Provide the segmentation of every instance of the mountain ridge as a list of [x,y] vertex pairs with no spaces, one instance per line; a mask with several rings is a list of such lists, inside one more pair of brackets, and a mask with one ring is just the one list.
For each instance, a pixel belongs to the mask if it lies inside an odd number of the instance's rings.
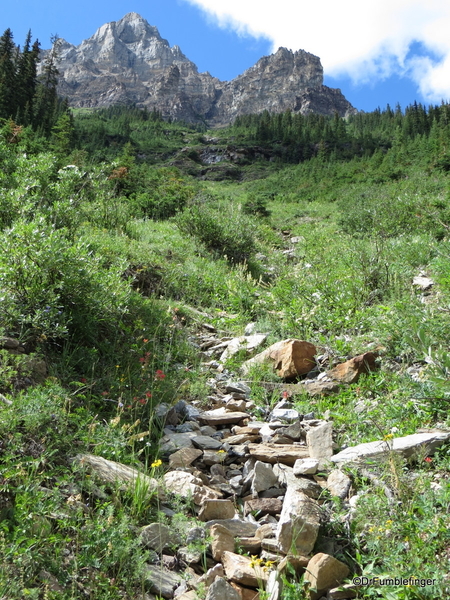
[[226,126],[239,115],[264,112],[282,112],[288,109],[305,114],[312,112],[327,115],[338,113],[341,117],[357,112],[340,91],[323,85],[323,69],[319,58],[303,50],[293,51],[280,47],[276,53],[263,57],[254,65],[230,81],[221,81],[207,71],[200,73],[196,65],[186,57],[177,44],[171,47],[158,30],[137,13],[131,12],[119,20],[104,24],[89,38],[77,46],[61,39],[59,68],[60,74],[58,88],[59,94],[68,98],[70,104],[75,107],[103,107],[115,104],[131,104],[161,111],[163,116],[192,122],[206,122],[212,126]]

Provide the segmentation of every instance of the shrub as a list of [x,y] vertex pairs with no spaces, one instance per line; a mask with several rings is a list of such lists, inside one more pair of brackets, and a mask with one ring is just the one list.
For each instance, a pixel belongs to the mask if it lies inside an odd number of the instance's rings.
[[127,282],[122,279],[120,274],[124,271],[125,261],[115,260],[105,268],[103,258],[95,255],[86,239],[81,238],[74,244],[65,238],[65,230],[58,230],[41,219],[30,223],[18,222],[4,233],[1,244],[0,267],[0,284],[2,291],[0,302],[1,326],[6,332],[34,345],[38,342],[46,340],[58,340],[69,335],[82,344],[97,344],[100,339],[105,340],[110,339],[117,334],[117,329],[128,309],[131,291]]
[[273,199],[274,194],[261,194],[257,195],[253,194],[249,194],[246,200],[243,204],[243,208],[242,209],[245,214],[255,215],[265,217],[271,216],[271,211],[267,207],[267,203],[269,199]]
[[241,210],[233,205],[213,207],[203,204],[196,204],[191,206],[178,216],[176,222],[181,232],[190,235],[195,238],[216,255],[226,257],[231,263],[240,263],[248,261],[255,252],[255,235],[254,226],[251,220],[243,214]]

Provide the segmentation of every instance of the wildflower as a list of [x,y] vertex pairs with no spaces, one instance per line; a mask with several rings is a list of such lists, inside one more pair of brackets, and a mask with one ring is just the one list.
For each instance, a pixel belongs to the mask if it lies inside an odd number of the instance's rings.
[[385,435],[383,439],[385,441],[387,441],[393,439],[394,435],[391,433],[386,435]]
[[104,391],[100,394],[103,396],[107,396],[108,395],[108,391]]
[[161,369],[157,369],[155,375],[155,379],[160,380],[161,380],[165,379],[166,375]]
[[145,395],[147,398],[151,398],[152,397],[152,393],[148,391],[146,393],[145,391]]
[[220,454],[225,453],[227,452],[223,449],[221,449],[217,451],[219,452],[217,453],[222,453]]
[[151,468],[156,468],[161,466],[162,464],[162,460],[158,459],[156,460],[151,464]]
[[119,402],[118,405],[119,408],[123,408],[124,404],[121,402]]
[[80,380],[80,382],[85,383],[87,382],[87,379],[85,377],[81,377]]
[[145,343],[146,343],[150,340],[144,338],[143,341]]
[[147,401],[147,400],[143,398],[139,400],[139,403],[143,405],[145,405]]
[[427,457],[424,458],[424,460],[425,462],[430,463],[432,462],[432,458],[427,456]]
[[140,357],[139,360],[140,363],[145,363],[146,361],[147,360],[143,357]]
[[390,519],[389,518],[386,522],[386,525],[389,526],[393,524],[393,521]]

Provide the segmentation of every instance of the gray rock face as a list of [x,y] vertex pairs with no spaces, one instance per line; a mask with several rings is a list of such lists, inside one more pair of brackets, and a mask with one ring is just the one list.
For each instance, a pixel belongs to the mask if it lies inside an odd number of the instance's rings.
[[114,104],[130,104],[160,110],[164,116],[194,122],[204,119],[214,126],[227,125],[239,115],[268,111],[281,112],[287,109],[304,114],[312,112],[332,115],[336,111],[342,116],[356,112],[340,91],[323,86],[323,70],[319,58],[303,50],[294,52],[281,47],[274,55],[263,57],[252,67],[230,82],[222,82],[208,73],[199,73],[197,67],[183,54],[178,46],[171,47],[158,31],[139,15],[131,12],[118,21],[105,24],[90,38],[75,46],[63,40],[60,50],[60,75],[58,92],[74,107],[102,107]]

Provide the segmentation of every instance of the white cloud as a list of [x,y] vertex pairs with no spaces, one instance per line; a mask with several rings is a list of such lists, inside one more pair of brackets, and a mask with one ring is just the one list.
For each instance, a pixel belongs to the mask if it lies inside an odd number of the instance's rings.
[[[280,45],[294,50],[303,49],[320,57],[326,74],[333,76],[349,75],[356,84],[385,78],[395,73],[408,76],[416,82],[422,93],[429,101],[438,102],[443,98],[450,100],[450,0],[343,0],[322,0],[316,3],[308,0],[197,0],[184,0],[202,9],[222,27],[229,27],[243,34],[259,37],[263,36],[272,40],[274,52]],[[429,51],[430,56],[411,56],[409,49],[413,42],[420,42],[423,48]]]

